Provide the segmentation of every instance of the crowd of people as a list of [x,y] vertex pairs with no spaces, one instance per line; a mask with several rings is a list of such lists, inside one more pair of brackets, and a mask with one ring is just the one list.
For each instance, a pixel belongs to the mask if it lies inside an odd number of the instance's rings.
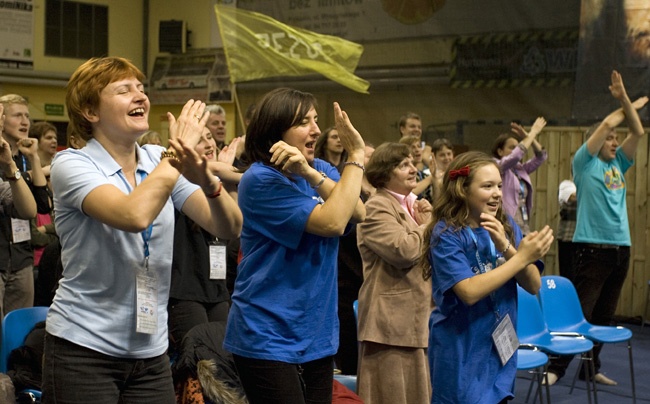
[[[67,150],[58,151],[57,128],[49,122],[31,123],[27,99],[13,94],[0,97],[0,203],[1,227],[0,315],[33,304],[50,306],[46,324],[41,388],[44,403],[125,402],[184,403],[203,376],[196,347],[205,346],[219,365],[212,375],[227,375],[230,401],[257,403],[332,403],[334,370],[357,376],[357,395],[364,403],[505,403],[514,397],[516,358],[510,347],[494,342],[515,336],[517,285],[534,295],[540,287],[543,259],[555,239],[549,224],[536,229],[530,219],[534,191],[530,176],[549,156],[537,139],[547,122],[540,116],[528,130],[516,123],[495,139],[490,154],[472,151],[454,156],[454,145],[445,138],[426,143],[420,116],[408,112],[398,121],[399,138],[374,147],[364,139],[340,104],[332,103],[334,125],[320,131],[315,96],[286,87],[269,91],[247,111],[245,136],[226,141],[226,111],[220,106],[189,99],[178,116],[168,113],[169,139],[149,130],[149,100],[143,88],[144,74],[127,59],[106,56],[85,61],[71,76],[65,99],[69,117]],[[620,74],[612,72],[610,93],[622,106],[589,130],[588,138],[573,158],[573,178],[560,184],[561,223],[557,234],[561,274],[574,281],[588,322],[610,324],[628,268],[630,242],[623,173],[631,166],[643,129],[637,112],[649,99],[629,100]],[[551,363],[548,384],[561,378],[571,358],[561,358]],[[616,384],[600,371],[599,346],[594,350],[597,383]],[[631,132],[620,144],[614,129],[626,120]],[[524,160],[529,148],[535,156]]]

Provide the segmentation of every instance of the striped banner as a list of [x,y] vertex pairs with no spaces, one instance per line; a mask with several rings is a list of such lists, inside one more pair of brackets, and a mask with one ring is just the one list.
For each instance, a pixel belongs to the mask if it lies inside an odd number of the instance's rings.
[[551,31],[495,34],[459,37],[454,44],[452,52],[452,62],[450,72],[451,86],[455,88],[496,88],[515,87],[570,86],[574,80],[577,64],[578,30]]

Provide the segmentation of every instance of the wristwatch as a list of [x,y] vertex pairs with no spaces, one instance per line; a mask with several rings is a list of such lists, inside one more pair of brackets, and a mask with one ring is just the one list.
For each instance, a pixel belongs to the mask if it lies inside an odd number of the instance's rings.
[[6,176],[8,177],[6,179],[10,181],[18,181],[22,176],[21,172],[19,169],[15,169],[17,170],[12,174]]

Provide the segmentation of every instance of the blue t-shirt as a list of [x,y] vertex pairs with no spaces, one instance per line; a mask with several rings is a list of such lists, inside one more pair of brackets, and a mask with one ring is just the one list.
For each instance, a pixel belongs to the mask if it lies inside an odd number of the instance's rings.
[[[337,269],[338,237],[319,237],[305,232],[308,218],[316,205],[323,202],[307,181],[297,176],[290,179],[275,168],[255,162],[244,174],[240,183],[238,202],[244,218],[241,240],[243,257],[238,269],[224,343],[224,348],[239,356],[292,363],[303,363],[335,354],[338,348],[337,287]],[[337,182],[340,177],[335,168],[326,162],[315,158],[313,167]]]
[[[482,263],[494,265],[491,258],[490,235],[484,228],[472,229],[477,242],[470,236],[467,228],[461,230],[452,228],[445,229],[446,223],[440,220],[433,229],[429,259],[432,265],[432,276],[433,298],[437,305],[430,317],[429,348],[428,352],[433,392],[431,403],[496,403],[508,397],[514,397],[514,384],[516,372],[516,354],[503,367],[492,340],[492,334],[497,324],[496,309],[502,319],[508,313],[516,330],[517,318],[517,295],[516,282],[513,278],[491,295],[470,306],[466,306],[457,296],[452,289],[457,283],[480,273],[479,266],[476,256],[477,248]],[[517,246],[522,236],[519,227],[510,218],[510,223],[514,230]]]
[[626,185],[624,174],[632,166],[633,161],[628,159],[619,146],[616,152],[616,156],[613,160],[606,162],[602,160],[596,155],[590,155],[585,143],[579,148],[574,157],[573,162],[574,181],[577,188],[577,222],[573,242],[611,244],[625,246],[630,246],[631,242],[626,203]]

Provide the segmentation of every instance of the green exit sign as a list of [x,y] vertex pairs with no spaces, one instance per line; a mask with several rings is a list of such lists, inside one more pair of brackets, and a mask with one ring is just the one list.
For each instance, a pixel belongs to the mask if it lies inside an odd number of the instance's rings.
[[55,116],[63,116],[64,114],[64,105],[62,104],[45,104],[45,111],[46,115]]

